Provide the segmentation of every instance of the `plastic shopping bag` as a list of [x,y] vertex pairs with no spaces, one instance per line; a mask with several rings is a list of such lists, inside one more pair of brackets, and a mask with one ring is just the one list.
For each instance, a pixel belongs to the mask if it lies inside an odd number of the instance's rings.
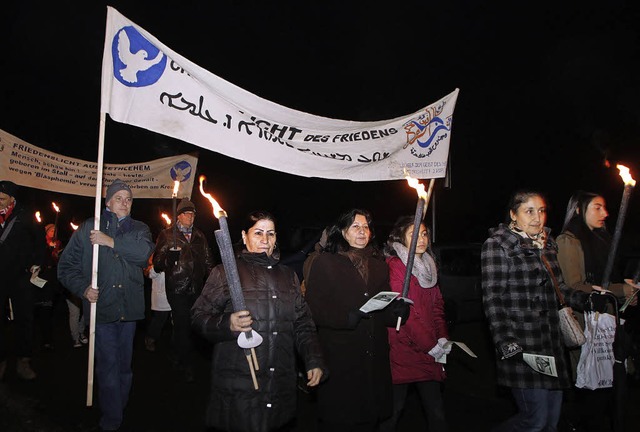
[[613,344],[615,336],[616,326],[615,317],[610,314],[605,314],[594,312],[588,312],[584,314],[585,320],[585,332],[586,342],[581,348],[581,353],[577,369],[576,387],[590,389],[609,388],[613,386],[613,366],[615,360],[613,350]]

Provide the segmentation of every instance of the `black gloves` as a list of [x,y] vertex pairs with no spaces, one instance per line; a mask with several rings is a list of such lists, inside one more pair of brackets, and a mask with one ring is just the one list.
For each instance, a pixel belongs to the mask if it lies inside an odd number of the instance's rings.
[[396,319],[396,321],[399,316],[401,319],[401,324],[405,324],[410,314],[410,304],[401,299],[396,299],[389,304],[388,307],[390,311]]
[[168,269],[170,269],[174,267],[178,263],[180,256],[181,250],[179,249],[175,250],[170,248],[167,252],[166,259],[166,265]]
[[353,311],[349,311],[347,319],[347,327],[350,329],[355,329],[362,318],[363,319],[369,319],[370,315],[363,312],[358,309],[358,310]]

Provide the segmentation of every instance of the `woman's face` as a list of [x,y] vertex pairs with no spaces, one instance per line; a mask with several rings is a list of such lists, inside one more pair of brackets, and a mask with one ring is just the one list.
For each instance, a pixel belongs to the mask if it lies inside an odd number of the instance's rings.
[[513,222],[514,220],[517,227],[524,231],[528,236],[535,236],[541,232],[546,222],[546,202],[539,196],[532,196],[526,201],[520,204],[516,212],[510,211],[510,216]]
[[265,253],[269,256],[271,256],[275,247],[276,241],[276,235],[274,222],[266,219],[261,219],[254,224],[248,231],[249,232],[242,231],[242,239],[248,251],[254,253]]
[[[427,230],[423,223],[422,225],[421,223],[417,242],[415,254],[418,256],[422,256],[422,254],[426,252],[428,245],[429,240]],[[410,246],[414,230],[414,226],[412,224],[407,230],[405,234],[403,243],[405,247],[409,248]]]
[[371,237],[371,233],[365,216],[363,215],[357,214],[351,226],[344,230],[342,234],[345,239],[351,247],[362,249],[366,247]]
[[602,228],[605,226],[605,222],[609,214],[606,208],[606,204],[604,198],[597,196],[591,200],[587,207],[584,217],[585,222],[591,230],[598,228]]

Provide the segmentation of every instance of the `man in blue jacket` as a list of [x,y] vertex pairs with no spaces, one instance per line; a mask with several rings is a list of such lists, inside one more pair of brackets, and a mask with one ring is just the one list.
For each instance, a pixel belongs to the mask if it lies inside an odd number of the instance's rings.
[[[117,178],[107,189],[105,200],[107,206],[100,218],[100,230],[94,230],[94,219],[89,219],[74,233],[62,254],[58,266],[58,280],[72,293],[96,305],[95,349],[96,375],[99,391],[99,403],[101,411],[100,427],[103,431],[116,430],[120,427],[130,391],[133,373],[131,367],[134,334],[137,320],[143,319],[145,310],[143,270],[154,248],[150,231],[147,225],[131,218],[132,194],[129,186]],[[98,289],[91,288],[93,245],[99,245],[98,275]]]

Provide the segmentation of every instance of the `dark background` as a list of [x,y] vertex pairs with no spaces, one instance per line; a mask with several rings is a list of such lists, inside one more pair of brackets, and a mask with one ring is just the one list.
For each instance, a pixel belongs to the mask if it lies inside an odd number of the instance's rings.
[[[295,109],[332,118],[367,121],[392,118],[414,112],[460,87],[450,148],[450,188],[445,189],[443,179],[435,183],[436,243],[482,242],[488,229],[504,219],[507,197],[517,188],[530,187],[546,193],[550,207],[549,227],[559,234],[567,200],[575,189],[585,189],[603,193],[610,209],[609,229],[613,232],[623,188],[614,163],[623,162],[640,179],[640,89],[639,3],[615,0],[607,2],[420,1],[398,2],[299,1],[295,2],[191,2],[93,1],[81,2],[12,2],[4,5],[0,27],[0,128],[34,145],[77,158],[95,161],[97,152],[101,67],[107,3],[177,52],[215,74],[259,96]],[[256,208],[270,209],[279,219],[280,244],[293,250],[347,208],[364,206],[373,212],[381,239],[398,216],[415,212],[416,193],[403,181],[355,182],[300,177],[260,168],[162,135],[107,120],[105,162],[114,163],[143,161],[186,152],[199,152],[198,172],[207,175],[209,189],[229,213],[233,239],[240,238],[233,220]],[[60,231],[63,238],[70,236],[69,220],[78,222],[93,214],[93,199],[24,188],[22,198],[44,214],[46,224],[53,221],[52,200],[61,204]],[[624,254],[640,254],[640,198],[632,197],[620,251]],[[137,199],[132,216],[147,222],[155,233],[162,228],[158,213],[171,210],[170,200]],[[209,206],[195,189],[192,197],[200,211],[196,223],[210,233],[218,226],[209,214]]]

